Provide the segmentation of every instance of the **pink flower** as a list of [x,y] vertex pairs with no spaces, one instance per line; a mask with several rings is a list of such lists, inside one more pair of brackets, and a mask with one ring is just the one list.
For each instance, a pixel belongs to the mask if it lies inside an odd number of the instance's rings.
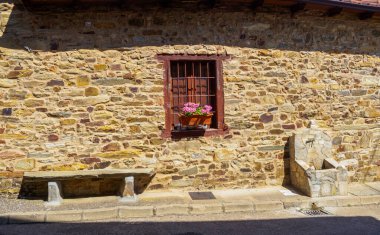
[[201,115],[201,114],[205,115],[211,113],[212,107],[213,106],[208,105],[200,106],[200,104],[190,102],[186,102],[188,103],[185,103],[182,109],[182,112],[187,115],[192,115],[196,114]]

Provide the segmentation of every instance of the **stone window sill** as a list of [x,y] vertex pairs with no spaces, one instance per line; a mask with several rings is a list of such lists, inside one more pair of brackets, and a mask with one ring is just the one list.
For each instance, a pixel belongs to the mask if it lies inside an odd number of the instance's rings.
[[209,128],[211,129],[201,130],[203,129],[189,130],[173,130],[169,132],[163,130],[162,137],[166,138],[179,139],[191,137],[193,138],[200,137],[220,136],[223,135],[228,134],[229,130],[227,129],[219,129]]

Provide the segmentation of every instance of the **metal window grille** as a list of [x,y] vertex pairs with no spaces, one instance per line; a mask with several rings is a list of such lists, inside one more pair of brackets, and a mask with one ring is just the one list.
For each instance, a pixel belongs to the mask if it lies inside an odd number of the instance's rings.
[[[188,102],[198,103],[201,105],[212,105],[214,113],[217,111],[216,103],[216,86],[217,84],[216,61],[179,61],[170,61],[170,78],[169,80],[171,88],[171,122],[174,127],[179,125],[178,115],[181,111],[184,104]],[[216,128],[216,119],[214,114],[211,127],[212,128]]]

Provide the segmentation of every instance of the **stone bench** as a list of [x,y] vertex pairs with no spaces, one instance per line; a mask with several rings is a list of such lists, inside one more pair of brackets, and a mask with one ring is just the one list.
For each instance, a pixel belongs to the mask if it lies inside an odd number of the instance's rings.
[[[24,173],[23,184],[34,183],[47,183],[48,196],[46,205],[60,205],[62,201],[62,197],[64,193],[62,190],[62,184],[71,181],[76,180],[80,182],[77,187],[73,186],[75,188],[70,191],[80,191],[80,184],[87,183],[82,180],[88,180],[107,179],[106,184],[117,187],[117,190],[121,197],[120,202],[137,202],[137,197],[135,190],[137,187],[140,193],[144,190],[154,176],[155,174],[154,170],[149,168],[140,168],[138,169],[109,169],[93,170],[71,171],[49,171],[27,172]],[[113,185],[117,181],[119,185]],[[82,185],[84,186],[88,188],[88,185]]]

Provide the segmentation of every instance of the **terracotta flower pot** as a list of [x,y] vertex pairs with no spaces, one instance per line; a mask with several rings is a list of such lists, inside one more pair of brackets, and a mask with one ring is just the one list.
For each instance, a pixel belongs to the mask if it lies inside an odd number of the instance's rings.
[[212,118],[213,114],[203,115],[197,115],[187,116],[179,114],[179,120],[182,126],[186,126],[195,128],[199,126],[200,125],[206,125],[210,126],[212,122]]

